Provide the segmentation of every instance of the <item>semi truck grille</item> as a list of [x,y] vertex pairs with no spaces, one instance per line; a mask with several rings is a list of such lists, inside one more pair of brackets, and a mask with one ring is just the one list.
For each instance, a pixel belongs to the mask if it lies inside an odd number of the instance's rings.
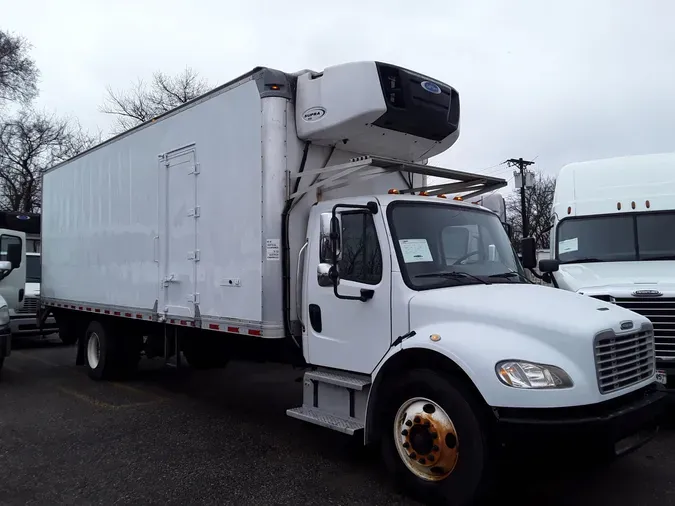
[[596,337],[595,344],[595,359],[599,389],[602,394],[610,393],[630,386],[651,377],[655,371],[654,336],[651,331],[642,331],[618,336],[612,332],[603,333]]
[[38,298],[32,297],[26,297],[23,302],[23,307],[17,311],[17,313],[28,314],[36,314],[38,306]]
[[656,354],[656,359],[671,360],[675,360],[675,298],[665,298],[661,297],[649,298],[616,298],[615,303],[620,306],[635,312],[649,319],[653,323]]

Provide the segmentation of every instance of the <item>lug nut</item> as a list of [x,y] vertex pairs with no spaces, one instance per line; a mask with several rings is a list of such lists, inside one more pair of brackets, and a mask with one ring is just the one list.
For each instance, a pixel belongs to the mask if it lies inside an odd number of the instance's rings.
[[402,447],[406,449],[410,446],[408,442],[404,442],[402,445]]
[[421,458],[417,461],[421,464],[425,464],[426,462],[427,461],[423,458]]
[[413,425],[413,423],[409,420],[408,419],[405,423],[405,425],[407,425],[409,427]]
[[410,454],[410,456],[409,454],[410,458],[415,459],[417,456],[418,455],[414,452]]
[[436,445],[435,444],[432,448],[432,451],[437,452],[439,451],[439,447]]
[[414,418],[414,422],[416,423],[420,423],[421,420],[419,416],[417,416]]
[[408,430],[406,429],[404,429],[401,434],[404,436],[407,436],[408,434]]
[[427,458],[430,462],[433,462],[435,459],[436,458],[432,455],[428,455]]

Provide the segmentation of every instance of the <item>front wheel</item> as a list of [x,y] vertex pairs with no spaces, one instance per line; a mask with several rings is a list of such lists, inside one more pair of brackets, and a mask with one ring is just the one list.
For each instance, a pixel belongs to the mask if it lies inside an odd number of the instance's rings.
[[396,483],[402,485],[409,494],[426,503],[462,506],[474,503],[487,480],[490,463],[490,455],[488,439],[478,412],[478,402],[473,399],[473,393],[460,382],[425,369],[412,370],[398,382],[385,404],[381,420],[384,428],[381,441],[384,460]]

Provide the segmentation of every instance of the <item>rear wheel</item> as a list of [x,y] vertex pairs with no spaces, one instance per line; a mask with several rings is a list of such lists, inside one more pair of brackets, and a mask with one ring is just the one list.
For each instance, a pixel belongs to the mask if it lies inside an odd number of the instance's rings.
[[108,328],[96,321],[92,321],[87,328],[85,335],[84,351],[85,361],[89,375],[92,379],[99,380],[109,379],[113,377],[116,370],[117,363],[113,340]]
[[474,503],[487,481],[490,462],[489,442],[472,392],[460,382],[425,369],[412,370],[398,382],[384,405],[380,420],[383,425],[381,444],[384,460],[396,483],[405,488],[407,493],[424,502],[432,504],[445,503],[461,506]]

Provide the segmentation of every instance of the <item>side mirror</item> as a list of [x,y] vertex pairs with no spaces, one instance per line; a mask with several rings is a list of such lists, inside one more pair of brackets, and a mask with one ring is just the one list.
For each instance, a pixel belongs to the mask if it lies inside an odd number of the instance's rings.
[[542,259],[539,263],[539,270],[543,273],[549,273],[558,272],[560,263],[559,260],[553,259]]
[[537,266],[536,251],[536,243],[534,237],[526,237],[521,240],[521,247],[522,263],[523,267],[529,269],[533,269]]
[[[320,263],[332,265],[333,261],[333,252],[336,242],[332,240],[333,234],[333,222],[331,213],[322,213],[320,217]],[[338,237],[337,244],[337,257],[340,258],[340,246],[339,236],[340,232],[339,221],[338,219],[337,232]]]
[[15,269],[21,266],[22,247],[21,244],[12,243],[8,245],[7,250],[7,260],[11,265],[11,269]]
[[7,272],[12,270],[12,266],[11,262],[7,261],[0,261],[0,272]]

